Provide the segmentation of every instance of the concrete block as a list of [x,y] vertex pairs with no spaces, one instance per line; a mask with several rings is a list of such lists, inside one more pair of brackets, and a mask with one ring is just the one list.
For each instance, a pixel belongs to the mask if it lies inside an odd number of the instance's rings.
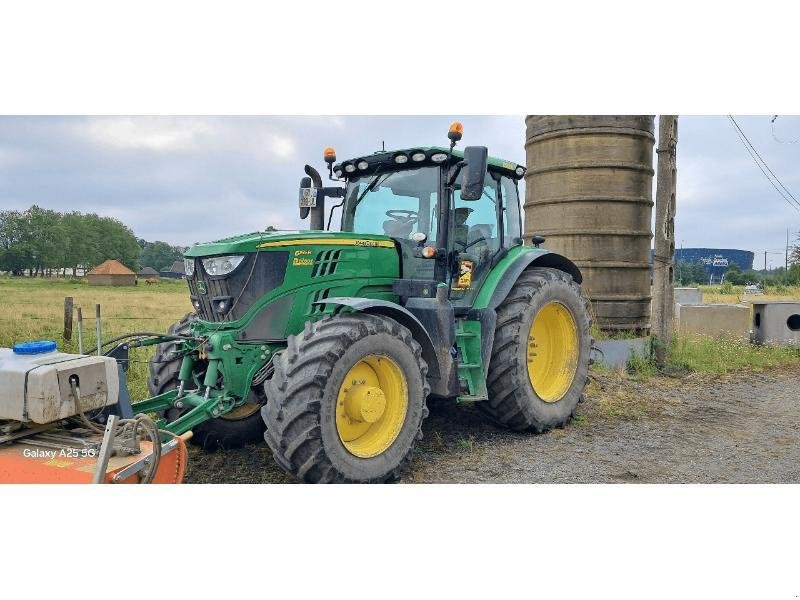
[[718,338],[723,337],[730,338],[746,342],[750,340],[751,312],[749,305],[737,304],[702,304],[700,305],[680,305],[676,316],[678,332]]
[[701,288],[683,287],[674,288],[674,299],[675,303],[683,305],[697,305],[702,304],[703,298]]
[[601,340],[595,342],[592,355],[595,362],[604,364],[611,368],[618,369],[626,367],[629,359],[635,354],[642,356],[649,356],[650,350],[650,337],[639,338],[616,340]]
[[753,302],[753,341],[762,344],[800,347],[800,302],[782,301],[773,302]]

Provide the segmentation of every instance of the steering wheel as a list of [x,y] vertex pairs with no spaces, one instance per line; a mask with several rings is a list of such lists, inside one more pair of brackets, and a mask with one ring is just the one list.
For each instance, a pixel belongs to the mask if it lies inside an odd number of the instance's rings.
[[419,219],[419,213],[415,211],[399,209],[393,209],[385,212],[386,216],[396,220],[403,224],[409,224],[413,225],[417,223]]
[[463,246],[461,250],[463,252],[481,242],[488,242],[486,238],[480,237],[468,243],[462,242],[458,240],[453,243]]

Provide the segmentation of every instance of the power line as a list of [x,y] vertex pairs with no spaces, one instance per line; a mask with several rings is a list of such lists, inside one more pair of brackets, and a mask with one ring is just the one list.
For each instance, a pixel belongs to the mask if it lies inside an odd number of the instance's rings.
[[775,129],[775,122],[779,115],[773,115],[771,122],[772,136],[776,142],[783,144],[795,144],[800,143],[800,138],[792,140],[783,140],[779,138],[776,134]]
[[[800,211],[800,203],[769,167],[760,155],[736,121],[732,115],[728,115],[729,118],[746,149],[762,173],[781,196],[785,200],[794,208]],[[776,186],[776,181],[783,191]],[[767,175],[767,170],[772,176]],[[787,194],[791,199],[787,198]]]
[[[738,135],[740,140],[758,168],[773,187],[779,194],[791,207],[800,212],[800,203],[783,184],[780,180],[769,167],[760,155],[736,122],[732,115],[728,116]],[[775,182],[779,183],[779,188]],[[767,170],[772,176],[768,175]],[[783,188],[784,192],[780,188]]]
[[756,149],[749,140],[733,117],[730,117],[736,127],[742,134],[747,143],[752,149],[755,153],[758,158],[777,182],[784,191],[793,199],[796,204],[800,205],[800,203],[788,189],[780,180],[770,168],[760,155]]

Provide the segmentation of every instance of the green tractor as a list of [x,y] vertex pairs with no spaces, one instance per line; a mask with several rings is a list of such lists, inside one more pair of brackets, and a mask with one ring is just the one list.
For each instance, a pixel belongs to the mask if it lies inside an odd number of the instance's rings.
[[[541,432],[566,424],[573,415],[587,381],[591,339],[587,303],[580,293],[581,273],[569,259],[538,247],[545,240],[533,235],[531,247],[523,245],[518,184],[526,170],[517,164],[489,157],[485,146],[454,150],[463,130],[456,122],[449,132],[450,147],[423,147],[381,152],[337,163],[333,149],[325,149],[329,178],[344,185],[324,187],[318,171],[306,165],[299,196],[300,217],[310,217],[310,231],[264,231],[194,246],[185,253],[186,277],[195,312],[174,325],[160,343],[150,365],[150,399],[133,406],[136,411],[163,414],[162,427],[177,434],[193,430],[193,441],[208,449],[238,446],[265,438],[279,466],[305,482],[383,482],[397,479],[411,458],[428,412],[427,399],[454,398],[459,402],[474,402],[491,420],[517,431]],[[341,232],[326,231],[324,223],[340,210]],[[326,198],[340,199],[326,214]]]

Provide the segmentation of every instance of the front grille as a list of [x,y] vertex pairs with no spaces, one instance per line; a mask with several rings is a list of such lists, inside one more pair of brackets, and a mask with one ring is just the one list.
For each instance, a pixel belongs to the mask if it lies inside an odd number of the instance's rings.
[[[196,259],[195,275],[191,278],[187,278],[192,303],[201,320],[215,322],[231,321],[241,318],[258,299],[283,284],[290,252],[268,251],[249,254],[232,274],[225,276],[209,276],[203,269],[200,259]],[[233,306],[226,314],[215,310],[215,303],[225,300],[228,307]],[[199,284],[205,285],[205,294],[199,288]]]

